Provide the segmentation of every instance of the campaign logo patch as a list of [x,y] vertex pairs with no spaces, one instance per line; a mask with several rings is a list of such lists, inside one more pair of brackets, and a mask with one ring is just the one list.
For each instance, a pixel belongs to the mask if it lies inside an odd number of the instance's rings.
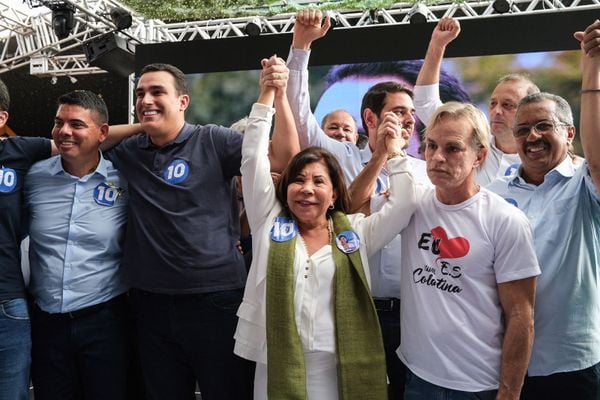
[[504,174],[504,176],[510,176],[514,174],[519,168],[520,167],[520,163],[513,163],[507,168]]
[[7,193],[11,192],[16,188],[17,184],[17,175],[16,171],[10,168],[0,168],[0,193]]
[[167,167],[164,172],[163,176],[165,180],[171,184],[177,184],[182,182],[186,180],[189,174],[189,164],[184,160],[180,159],[176,159],[171,162]]
[[298,228],[296,222],[292,218],[284,217],[280,217],[275,218],[273,226],[270,232],[271,238],[273,241],[280,242],[284,242],[288,241],[292,239],[296,236],[298,232]]
[[114,205],[116,200],[120,194],[121,190],[120,188],[106,184],[107,183],[101,183],[94,188],[93,197],[95,202],[100,205],[109,207]]
[[337,235],[336,240],[336,245],[340,251],[346,254],[352,253],[358,250],[360,246],[360,240],[358,236],[355,232],[351,231],[344,231]]
[[508,197],[504,199],[506,200],[506,201],[516,207],[518,207],[518,202],[513,198]]

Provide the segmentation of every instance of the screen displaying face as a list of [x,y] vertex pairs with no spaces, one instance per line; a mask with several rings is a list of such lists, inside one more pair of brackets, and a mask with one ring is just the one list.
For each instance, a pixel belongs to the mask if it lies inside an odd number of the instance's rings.
[[[575,125],[578,126],[580,76],[578,51],[562,51],[489,56],[465,57],[444,60],[440,80],[440,94],[443,101],[471,101],[487,114],[491,95],[500,77],[512,73],[522,73],[530,77],[541,90],[561,95],[571,104],[575,118]],[[326,114],[337,109],[345,109],[356,119],[359,132],[364,133],[360,110],[362,97],[373,84],[393,79],[412,90],[423,60],[410,60],[394,62],[338,65],[321,67],[310,67],[309,72],[309,87],[312,110],[319,124]],[[228,126],[248,114],[258,95],[258,71],[239,71],[233,72],[199,74],[189,75],[189,82],[192,94],[192,101],[186,117],[189,122],[201,124],[214,123]],[[408,152],[420,158],[419,135],[424,128],[424,122],[418,121]],[[576,136],[575,152],[581,154],[578,140]]]

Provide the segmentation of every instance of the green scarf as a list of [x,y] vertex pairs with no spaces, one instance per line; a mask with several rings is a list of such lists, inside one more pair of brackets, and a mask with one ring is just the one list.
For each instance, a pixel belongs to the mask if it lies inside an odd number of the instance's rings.
[[[335,316],[339,400],[387,400],[386,367],[385,356],[380,328],[360,256],[359,251],[347,254],[339,250],[335,244],[336,233],[353,230],[349,220],[343,212],[334,212],[332,216],[333,220],[332,251],[336,268],[335,277]],[[267,325],[268,400],[307,400],[304,354],[295,321],[293,264],[295,252],[296,236],[290,240],[282,242],[271,241],[268,261],[266,299]]]

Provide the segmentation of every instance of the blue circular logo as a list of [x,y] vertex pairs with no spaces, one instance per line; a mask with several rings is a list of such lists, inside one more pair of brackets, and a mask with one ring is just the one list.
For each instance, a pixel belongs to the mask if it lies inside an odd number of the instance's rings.
[[0,193],[7,193],[12,192],[15,188],[17,184],[17,176],[16,171],[10,168],[0,168]]
[[518,204],[516,200],[513,198],[505,198],[506,201],[514,206],[518,208]]
[[119,194],[120,189],[116,187],[110,186],[105,183],[100,183],[102,184],[97,185],[93,193],[93,197],[95,202],[100,205],[105,206],[113,206]]
[[519,168],[521,164],[519,163],[513,163],[507,168],[504,174],[504,176],[510,176],[514,174]]
[[298,229],[296,223],[292,218],[284,217],[279,216],[275,218],[273,226],[270,232],[272,240],[278,242],[283,242],[288,241],[294,238],[298,234]]
[[186,180],[188,176],[189,172],[189,167],[188,163],[184,160],[180,159],[176,159],[171,162],[165,170],[163,175],[165,180],[172,184],[177,184],[182,182]]

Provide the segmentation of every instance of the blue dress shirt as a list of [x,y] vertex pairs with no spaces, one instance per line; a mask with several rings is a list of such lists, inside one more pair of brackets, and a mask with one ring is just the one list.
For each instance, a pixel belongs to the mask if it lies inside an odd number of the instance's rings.
[[542,272],[537,282],[535,306],[535,338],[528,372],[529,376],[543,376],[561,372],[582,370],[600,362],[600,196],[592,180],[586,163],[576,169],[569,156],[564,161],[546,174],[543,183],[538,186],[525,182],[521,176],[522,170],[516,175],[499,179],[491,183],[487,188],[499,194],[526,214],[534,231],[534,245]]
[[126,221],[127,193],[127,183],[109,161],[100,156],[100,161],[94,172],[80,178],[69,174],[63,168],[60,155],[37,163],[30,170],[25,179],[25,199],[30,215],[30,255],[31,275],[30,290],[39,308],[50,313],[63,313],[77,310],[106,301],[126,291],[126,287],[122,282],[120,269]]

